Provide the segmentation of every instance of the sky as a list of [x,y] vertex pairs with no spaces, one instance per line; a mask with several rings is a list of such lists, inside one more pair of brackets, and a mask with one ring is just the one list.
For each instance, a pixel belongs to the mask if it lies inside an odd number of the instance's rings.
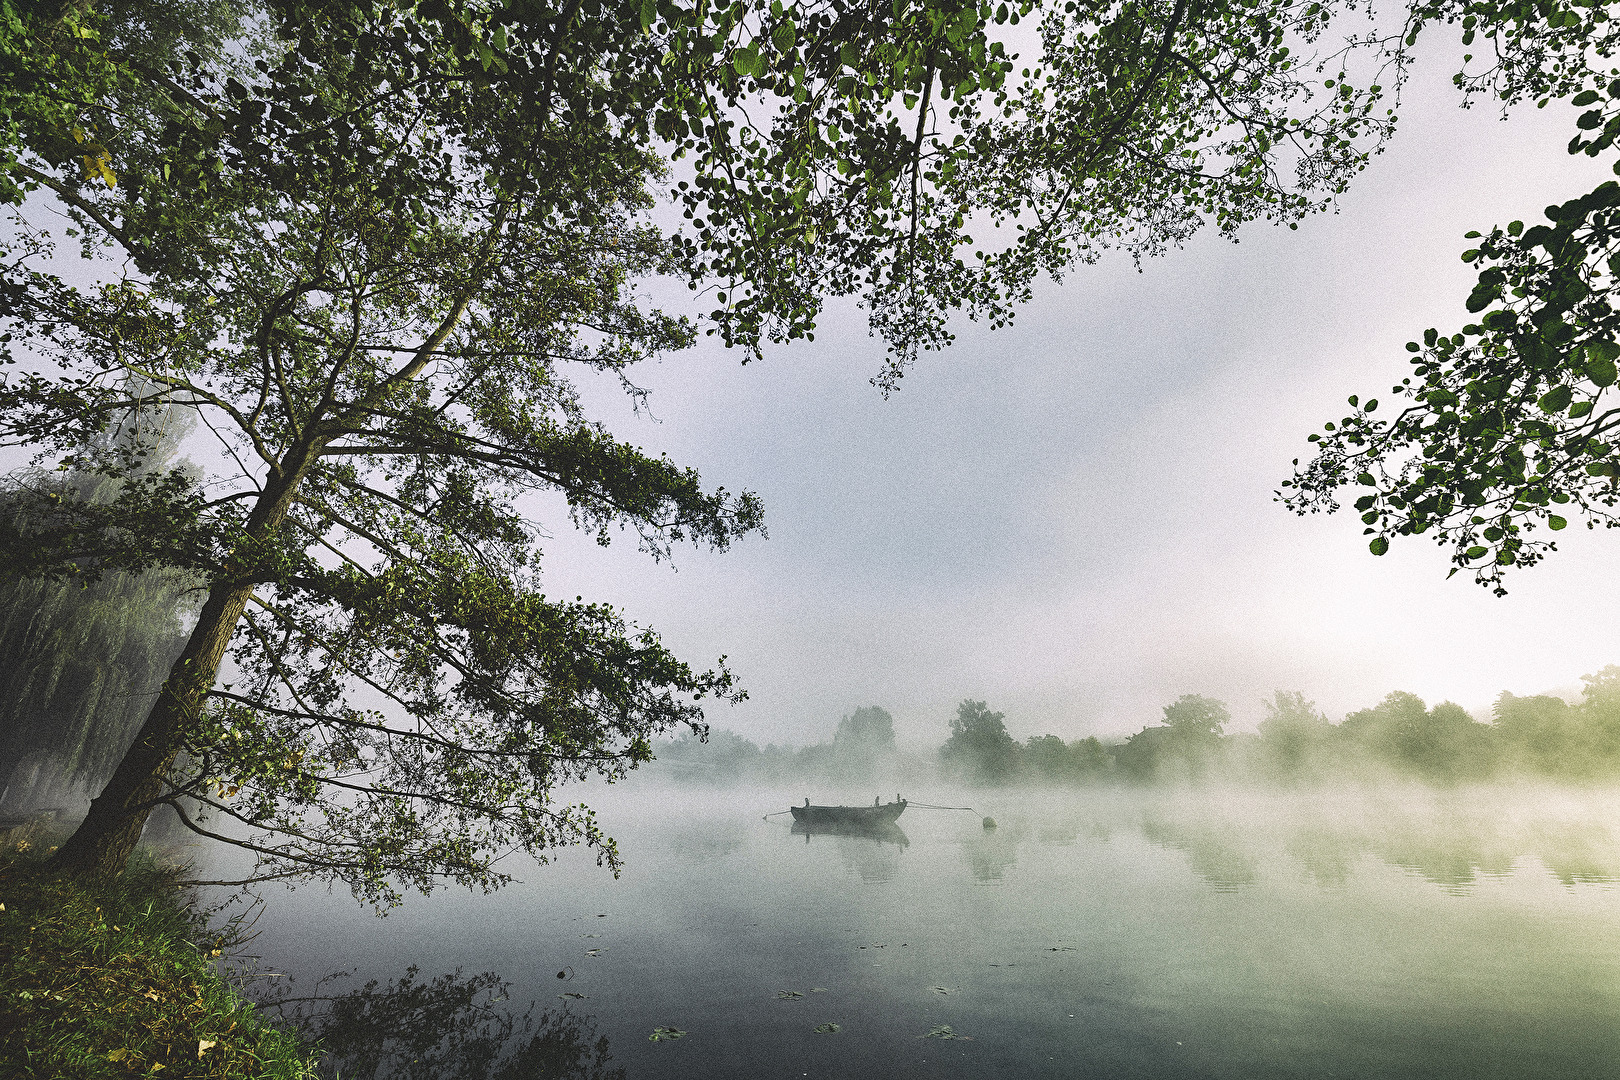
[[1427,327],[1459,329],[1474,274],[1459,258],[1466,230],[1538,218],[1544,205],[1579,195],[1610,175],[1604,165],[1565,154],[1576,109],[1462,110],[1445,64],[1429,56],[1408,86],[1401,130],[1336,208],[1291,230],[1252,224],[1234,245],[1211,232],[1138,270],[1122,256],[1045,283],[1012,328],[996,331],[962,321],[952,350],[926,355],[887,401],[870,384],[884,357],[857,310],[832,307],[812,343],[776,349],[752,365],[716,345],[673,356],[637,375],[652,390],[651,415],[638,416],[608,387],[586,387],[593,411],[624,439],[699,469],[707,483],[762,496],[769,532],[719,553],[688,548],[658,565],[623,541],[604,551],[558,518],[544,552],[551,590],[614,603],[696,665],[724,656],[750,694],[741,706],[711,708],[709,722],[762,743],[806,744],[829,738],[840,717],[872,703],[893,713],[902,746],[937,747],[961,699],[985,699],[1015,735],[1122,736],[1153,722],[1176,696],[1198,692],[1227,702],[1237,730],[1254,729],[1273,690],[1303,690],[1335,721],[1397,689],[1459,703],[1483,717],[1500,691],[1578,693],[1581,675],[1620,661],[1619,579],[1611,572],[1620,536],[1571,528],[1544,565],[1510,579],[1506,599],[1448,573],[1447,553],[1422,539],[1397,542],[1384,558],[1370,556],[1355,516],[1296,518],[1273,500],[1309,433],[1343,414],[1347,394],[1382,395],[1407,372],[1405,345]]

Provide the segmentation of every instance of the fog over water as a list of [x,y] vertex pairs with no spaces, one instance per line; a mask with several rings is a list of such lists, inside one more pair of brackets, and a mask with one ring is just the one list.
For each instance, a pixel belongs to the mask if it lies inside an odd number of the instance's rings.
[[[606,1039],[607,1065],[539,1075],[659,1077],[1049,1076],[1166,1077],[1558,1077],[1620,1074],[1620,793],[1518,784],[1451,789],[1389,786],[1286,792],[1211,788],[904,791],[911,800],[974,806],[971,814],[907,808],[898,835],[800,835],[784,817],[761,819],[801,796],[784,788],[699,789],[646,782],[595,792],[594,802],[626,858],[619,880],[573,851],[550,867],[512,866],[523,881],[489,896],[451,891],[410,899],[385,920],[322,889],[270,890],[251,950],[305,993],[319,974],[356,969],[326,992],[396,979],[414,964],[423,974],[496,972],[519,1014],[532,1002],[545,1038]],[[836,797],[866,803],[874,792],[849,790]],[[686,1034],[652,1041],[658,1027]]]

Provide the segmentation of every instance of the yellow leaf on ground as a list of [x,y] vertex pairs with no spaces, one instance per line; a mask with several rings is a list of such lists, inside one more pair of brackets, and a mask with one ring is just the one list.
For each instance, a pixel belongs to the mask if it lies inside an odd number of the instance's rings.
[[122,1048],[111,1051],[107,1056],[110,1061],[115,1062],[121,1062],[130,1056],[131,1050]]
[[212,1040],[200,1039],[198,1047],[198,1056],[200,1060],[204,1053],[210,1048],[217,1045],[217,1040]]

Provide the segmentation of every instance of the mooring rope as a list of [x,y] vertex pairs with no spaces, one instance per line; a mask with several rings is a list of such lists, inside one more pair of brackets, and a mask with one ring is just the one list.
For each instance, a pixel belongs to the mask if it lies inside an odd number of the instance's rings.
[[973,807],[962,807],[942,806],[912,802],[906,804],[908,808],[929,809],[950,810],[973,811]]

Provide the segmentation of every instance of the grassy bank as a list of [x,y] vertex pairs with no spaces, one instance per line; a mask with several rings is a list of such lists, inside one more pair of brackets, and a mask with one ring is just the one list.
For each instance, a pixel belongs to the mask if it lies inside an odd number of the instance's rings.
[[117,882],[93,884],[59,879],[44,873],[34,859],[7,853],[0,860],[0,1076],[33,1079],[151,1076],[170,1078],[312,1077],[310,1052],[295,1036],[268,1023],[215,972],[204,927],[167,874],[139,853],[129,873]]

